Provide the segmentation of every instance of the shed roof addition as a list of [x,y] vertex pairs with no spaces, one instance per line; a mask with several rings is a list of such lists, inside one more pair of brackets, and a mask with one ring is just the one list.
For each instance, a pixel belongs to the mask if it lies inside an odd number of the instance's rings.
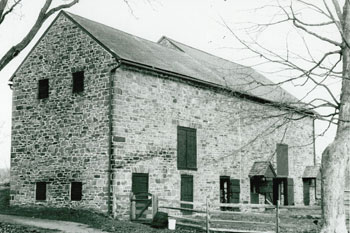
[[302,179],[303,178],[316,178],[320,176],[320,166],[306,166],[304,171]]
[[260,176],[268,178],[272,178],[276,177],[276,173],[272,165],[269,161],[257,161],[256,163],[255,161],[249,173],[249,177],[258,176]]

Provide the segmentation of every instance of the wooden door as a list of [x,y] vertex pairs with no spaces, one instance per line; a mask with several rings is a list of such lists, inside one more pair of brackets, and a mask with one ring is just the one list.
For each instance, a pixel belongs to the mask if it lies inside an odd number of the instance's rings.
[[[180,200],[183,201],[189,202],[193,202],[193,176],[191,175],[181,175],[181,192],[180,190],[181,195]],[[181,204],[181,208],[187,208],[192,209],[194,205],[190,204]],[[184,215],[185,214],[190,214],[193,212],[187,211],[182,211]]]
[[142,198],[140,199],[147,197],[148,189],[149,191],[148,182],[148,173],[133,173],[132,176],[132,191],[136,196],[137,199]]
[[137,218],[144,217],[145,214],[141,214],[143,213],[147,210],[149,205],[150,205],[150,200],[148,200],[149,185],[148,180],[148,173],[133,173],[132,176],[132,191],[136,198],[137,199],[136,204],[136,212]]
[[306,206],[310,205],[310,184],[309,179],[303,179],[303,193],[304,205],[308,205]]
[[220,176],[220,203],[229,203],[230,201],[230,177],[228,176]]
[[232,203],[239,203],[240,201],[240,180],[238,179],[231,179],[230,182],[230,195],[229,202]]
[[294,205],[294,182],[293,178],[287,178],[286,180],[285,199],[286,201],[285,200],[286,205]]

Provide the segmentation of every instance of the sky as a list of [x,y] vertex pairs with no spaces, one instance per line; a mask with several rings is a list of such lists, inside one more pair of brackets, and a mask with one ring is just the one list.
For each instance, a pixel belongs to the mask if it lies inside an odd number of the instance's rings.
[[[276,82],[283,76],[270,70],[278,69],[276,64],[266,64],[259,66],[255,65],[261,64],[261,60],[252,57],[251,53],[241,49],[242,46],[232,34],[223,24],[224,22],[229,25],[231,29],[245,37],[251,28],[247,28],[248,22],[260,23],[269,20],[275,16],[270,9],[265,8],[270,4],[271,0],[246,0],[242,1],[232,0],[131,0],[101,0],[97,1],[87,0],[81,0],[78,4],[67,10],[73,13],[155,42],[164,35],[175,40],[224,58],[248,66],[252,66],[267,77]],[[0,73],[0,168],[10,166],[11,105],[12,101],[11,91],[8,85],[8,80],[41,35],[55,17],[55,15],[49,18],[30,45]],[[20,41],[34,23],[39,11],[43,4],[44,0],[23,0],[23,4],[0,25],[0,57],[15,43]],[[266,29],[259,34],[259,42],[263,43],[266,47],[275,49],[283,52],[288,44],[288,49],[295,49],[296,53],[301,54],[306,52],[300,45],[300,39],[297,32],[292,28],[284,26],[276,26],[271,29]],[[317,138],[316,149],[319,157],[325,147],[334,139],[334,127],[322,137]],[[286,83],[283,87],[298,98],[302,98],[309,91],[304,87],[296,87]],[[313,40],[310,46],[315,52],[320,54],[328,49],[327,45]],[[326,127],[326,123],[318,123],[316,131],[320,132]],[[335,93],[339,93],[339,85],[335,81],[332,85]],[[324,93],[316,91],[315,95],[324,95]],[[53,0],[56,4],[63,1]],[[289,36],[286,41],[285,35]]]

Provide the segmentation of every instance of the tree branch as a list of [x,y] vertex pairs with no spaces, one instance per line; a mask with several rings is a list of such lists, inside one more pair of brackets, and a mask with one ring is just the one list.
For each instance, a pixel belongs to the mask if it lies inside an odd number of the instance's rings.
[[322,36],[316,33],[311,31],[305,27],[298,23],[298,21],[297,21],[294,13],[292,7],[290,7],[293,17],[291,20],[292,20],[294,26],[298,28],[315,37],[319,39],[330,43],[336,46],[341,47],[341,43],[338,42]]
[[53,8],[49,11],[46,14],[46,18],[50,17],[50,16],[56,12],[61,10],[64,9],[69,8],[78,3],[80,1],[78,0],[73,0],[73,1],[67,4],[63,4],[57,7]]
[[52,0],[46,0],[46,1],[39,14],[37,19],[35,23],[31,29],[25,37],[17,44],[9,49],[5,55],[0,59],[0,71],[13,59],[30,43],[41,27],[47,18],[56,12],[62,9],[71,7],[72,6],[76,4],[80,0],[74,0],[71,2],[67,4],[63,4],[48,11],[49,7],[51,6]]
[[[0,24],[2,23],[7,15],[13,11],[13,9],[23,0],[17,0],[5,13],[1,14],[0,15]],[[6,1],[8,0],[4,0]]]
[[8,0],[1,0],[0,3],[0,21],[3,17],[3,13],[5,9],[5,8],[7,5]]

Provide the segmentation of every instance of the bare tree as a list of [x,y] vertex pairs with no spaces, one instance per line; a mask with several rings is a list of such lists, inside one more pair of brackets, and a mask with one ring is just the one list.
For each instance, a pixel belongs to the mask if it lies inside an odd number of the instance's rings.
[[[256,24],[252,27],[246,28],[246,31],[263,33],[265,29],[278,25],[285,24],[292,25],[300,35],[307,52],[305,56],[301,56],[295,51],[291,51],[287,42],[284,51],[275,52],[259,42],[258,37],[252,36],[247,39],[240,35],[225,22],[224,23],[236,39],[240,41],[243,47],[268,62],[276,63],[283,66],[284,71],[292,72],[295,76],[277,83],[298,82],[298,85],[314,85],[307,94],[304,100],[316,88],[322,88],[328,96],[317,97],[307,101],[305,107],[317,110],[324,108],[318,116],[322,120],[328,120],[330,124],[335,124],[337,128],[335,140],[325,149],[322,155],[322,216],[323,220],[321,233],[347,233],[344,205],[344,188],[346,176],[346,166],[349,162],[350,144],[350,40],[350,0],[312,0],[308,1],[300,0],[276,0],[273,4],[266,7],[275,9],[272,20],[265,24]],[[321,54],[316,55],[306,38],[312,38],[320,41],[325,44],[330,44],[324,47],[332,50],[325,51]],[[330,80],[341,82],[341,90],[339,96],[334,93],[328,85]],[[312,22],[309,12],[319,16],[324,21]],[[329,33],[330,29],[336,34]]]
[[[43,24],[50,16],[59,11],[63,9],[68,8],[76,4],[80,0],[72,0],[67,3],[59,5],[56,7],[49,9],[52,4],[52,0],[46,0],[43,6],[40,11],[35,23],[25,37],[17,44],[13,46],[1,57],[0,62],[0,71],[13,59],[30,43],[39,30]],[[0,0],[0,24],[3,23],[6,18],[23,0],[14,0],[13,2],[9,2],[9,0]]]

